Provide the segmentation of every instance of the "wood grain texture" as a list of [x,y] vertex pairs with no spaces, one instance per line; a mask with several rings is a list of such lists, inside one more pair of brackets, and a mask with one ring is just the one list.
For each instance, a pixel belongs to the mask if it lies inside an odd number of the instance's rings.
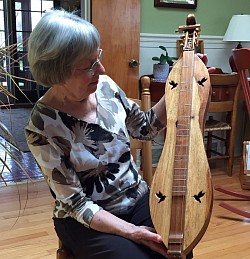
[[[19,200],[17,186],[0,187],[0,258],[9,259],[55,259],[58,246],[58,241],[52,222],[52,213],[54,201],[45,182],[36,182],[38,183],[28,185],[28,200],[27,197],[27,184],[19,185],[19,189],[21,196],[22,208],[27,201],[26,210],[21,209],[21,214],[19,218]],[[214,191],[214,204],[212,214],[209,225],[206,232],[194,250],[194,259],[249,259],[250,249],[249,235],[250,231],[250,220],[226,210],[219,206],[220,201],[224,201],[239,208],[250,211],[250,205],[249,201],[244,201],[229,196],[220,192]],[[238,191],[242,191],[239,179],[239,171],[242,160],[236,159],[232,178],[226,175],[226,165],[220,161],[213,161],[211,170],[213,185],[221,185],[232,190]],[[249,191],[244,192],[249,193]]]
[[54,201],[50,194],[47,184],[43,181],[34,183],[22,184],[5,187],[0,187],[0,234],[0,258],[10,259],[19,258],[55,258],[58,240],[53,227],[52,216]]
[[129,67],[129,61],[133,59],[139,62],[140,36],[140,10],[141,0],[91,0],[92,16],[92,23],[96,26],[100,33],[101,37],[101,46],[103,49],[103,59],[102,63],[106,69],[106,73],[122,88],[128,97],[133,98],[138,98],[139,91],[138,90],[139,65],[133,68]]
[[[204,65],[196,55],[192,52],[183,52],[183,58],[180,58],[172,70],[166,83],[166,90],[167,131],[162,154],[155,173],[151,187],[150,204],[151,216],[157,232],[162,235],[163,241],[168,248],[170,254],[176,254],[180,251],[187,255],[191,251],[200,240],[206,229],[210,218],[212,207],[212,188],[210,171],[204,146],[202,132],[204,125],[204,115],[206,110],[210,88],[210,84],[208,72]],[[165,197],[164,201],[159,201],[158,193],[162,193]],[[205,195],[198,200],[195,198],[200,192]],[[198,81],[204,81],[201,85]]]

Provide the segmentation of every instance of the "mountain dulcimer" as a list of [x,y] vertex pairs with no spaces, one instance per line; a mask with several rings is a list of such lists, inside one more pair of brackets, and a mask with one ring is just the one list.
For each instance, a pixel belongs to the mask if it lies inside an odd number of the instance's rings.
[[205,122],[205,118],[211,85],[207,68],[197,55],[195,50],[198,42],[197,38],[200,31],[200,25],[196,24],[194,15],[187,16],[187,26],[179,26],[179,31],[184,33],[183,42],[183,51],[181,56],[173,67],[166,82],[165,92],[167,121],[167,127],[165,141],[162,153],[152,182],[150,194],[150,213],[156,230],[162,237],[164,243],[168,249],[169,258],[186,258],[186,256],[197,244],[205,232],[209,223],[212,211],[213,191],[209,166],[203,142],[203,131]]

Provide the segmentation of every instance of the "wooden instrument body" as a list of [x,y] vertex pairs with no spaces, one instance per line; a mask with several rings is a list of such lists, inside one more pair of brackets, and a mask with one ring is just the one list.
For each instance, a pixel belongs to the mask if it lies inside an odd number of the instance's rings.
[[168,249],[170,258],[186,258],[186,256],[194,247],[199,241],[205,232],[211,216],[213,195],[212,189],[211,176],[203,141],[203,131],[205,120],[205,115],[211,86],[207,69],[198,56],[192,51],[186,51],[174,66],[168,78],[165,91],[167,119],[167,128],[165,142],[161,156],[152,182],[150,196],[150,210],[152,219],[156,230],[162,237],[164,243]]

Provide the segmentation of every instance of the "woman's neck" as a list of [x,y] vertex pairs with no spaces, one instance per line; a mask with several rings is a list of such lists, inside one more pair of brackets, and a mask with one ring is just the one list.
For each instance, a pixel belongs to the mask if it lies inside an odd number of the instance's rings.
[[96,97],[95,93],[90,94],[88,97],[80,101],[75,101],[67,98],[67,97],[63,91],[59,91],[55,88],[52,87],[52,88],[48,90],[41,100],[41,102],[53,108],[66,113],[79,119],[86,121],[90,123],[95,123],[96,119],[96,110],[97,104]]

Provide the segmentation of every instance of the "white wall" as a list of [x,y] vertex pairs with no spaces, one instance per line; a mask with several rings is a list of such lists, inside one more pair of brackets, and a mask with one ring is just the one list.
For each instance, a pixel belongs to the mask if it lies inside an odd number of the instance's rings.
[[[140,65],[139,76],[146,74],[152,74],[152,69],[154,62],[152,59],[153,56],[158,56],[162,51],[158,48],[160,44],[167,48],[169,56],[176,57],[176,40],[181,38],[179,34],[156,34],[140,33]],[[231,43],[227,42],[223,42],[223,36],[201,36],[200,39],[204,40],[204,51],[208,56],[209,61],[208,66],[212,66],[220,68],[225,72],[230,72],[231,70],[228,60],[232,53],[232,49],[238,44],[235,42]],[[246,44],[244,42],[243,47],[250,47],[250,43]]]

